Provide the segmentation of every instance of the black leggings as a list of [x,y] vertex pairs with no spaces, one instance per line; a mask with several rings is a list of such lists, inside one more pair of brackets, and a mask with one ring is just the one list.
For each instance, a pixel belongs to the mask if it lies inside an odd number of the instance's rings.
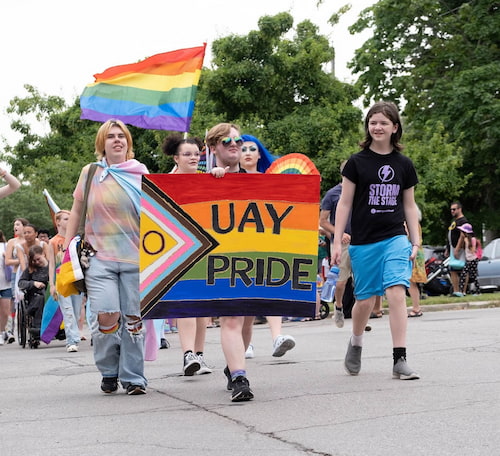
[[467,290],[466,291],[465,286],[467,275],[468,277],[468,284],[474,283],[474,293],[479,293],[480,289],[479,290],[478,273],[478,259],[470,261],[466,261],[465,266],[461,272],[459,282],[459,288],[461,292],[465,294]]

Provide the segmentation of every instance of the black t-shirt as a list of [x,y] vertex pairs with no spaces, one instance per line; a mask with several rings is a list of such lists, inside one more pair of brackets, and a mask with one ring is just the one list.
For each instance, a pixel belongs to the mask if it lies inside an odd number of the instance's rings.
[[385,155],[377,154],[368,148],[351,156],[344,168],[342,174],[356,185],[353,202],[351,223],[352,231],[351,244],[356,245],[378,242],[399,235],[406,235],[404,223],[403,191],[416,185],[418,181],[416,172],[411,160],[395,150],[389,154]]
[[448,245],[451,239],[451,241],[452,247],[455,248],[458,242],[461,232],[462,231],[457,228],[469,222],[465,216],[463,216],[457,219],[453,219],[448,229],[449,229],[449,236],[447,240]]

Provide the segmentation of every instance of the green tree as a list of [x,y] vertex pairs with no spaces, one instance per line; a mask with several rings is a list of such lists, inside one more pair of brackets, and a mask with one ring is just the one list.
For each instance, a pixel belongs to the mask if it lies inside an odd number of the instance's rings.
[[246,36],[231,35],[213,42],[213,69],[203,71],[199,101],[211,100],[203,108],[203,117],[213,121],[204,125],[210,126],[217,121],[233,121],[239,124],[246,133],[255,134],[274,153],[279,155],[295,152],[300,152],[310,157],[321,168],[323,191],[338,181],[338,165],[350,152],[345,144],[356,144],[362,112],[352,104],[359,94],[351,85],[340,82],[326,69],[334,57],[334,50],[329,44],[327,38],[318,33],[318,27],[307,20],[300,23],[293,30],[293,17],[287,13],[281,13],[274,16],[263,16],[258,23],[259,30],[252,31]]
[[[353,33],[369,29],[374,33],[356,53],[351,65],[352,70],[359,75],[357,86],[364,92],[366,105],[374,99],[390,99],[405,104],[405,116],[417,130],[441,123],[446,133],[447,142],[457,147],[455,154],[462,154],[459,179],[471,174],[466,186],[450,188],[449,194],[442,196],[448,201],[461,197],[466,213],[477,225],[485,223],[487,228],[500,233],[500,169],[497,165],[500,133],[500,102],[499,97],[500,77],[500,3],[489,0],[461,1],[457,0],[381,0],[361,14],[360,19],[350,28]],[[443,218],[448,218],[450,214],[443,214]]]

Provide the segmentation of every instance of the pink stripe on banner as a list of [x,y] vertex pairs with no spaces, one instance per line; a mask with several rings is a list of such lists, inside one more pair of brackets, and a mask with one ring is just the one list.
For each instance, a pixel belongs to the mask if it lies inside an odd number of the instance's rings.
[[192,239],[177,226],[164,217],[159,211],[146,200],[142,198],[141,202],[143,208],[143,212],[151,214],[164,223],[164,225],[181,238],[183,242],[182,248],[169,257],[165,262],[145,279],[141,284],[140,290],[141,292],[146,288],[161,275],[183,255],[191,249],[194,245]]

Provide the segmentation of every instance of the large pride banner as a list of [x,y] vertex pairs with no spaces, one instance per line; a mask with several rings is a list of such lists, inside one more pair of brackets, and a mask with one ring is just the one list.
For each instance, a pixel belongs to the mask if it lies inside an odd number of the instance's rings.
[[320,175],[254,174],[230,174],[218,179],[209,174],[151,174],[143,176],[141,206],[140,281],[141,312],[144,319],[179,317],[249,315],[315,316]]

